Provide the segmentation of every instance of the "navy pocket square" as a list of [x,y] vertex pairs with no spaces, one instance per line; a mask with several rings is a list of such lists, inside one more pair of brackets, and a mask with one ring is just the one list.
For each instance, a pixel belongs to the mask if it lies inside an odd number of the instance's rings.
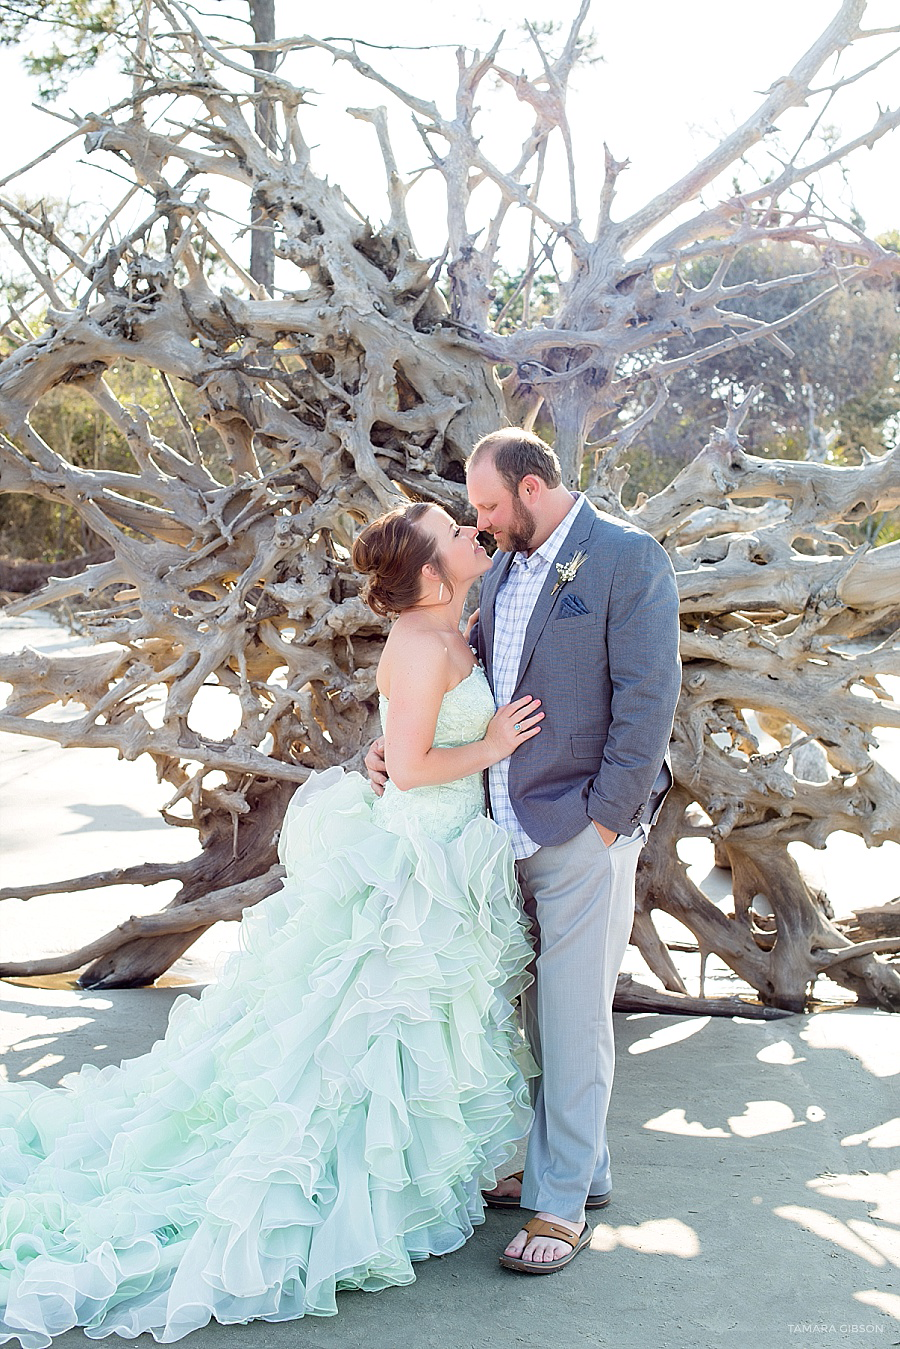
[[565,594],[560,605],[559,616],[573,616],[587,614],[589,610],[579,595],[570,592]]

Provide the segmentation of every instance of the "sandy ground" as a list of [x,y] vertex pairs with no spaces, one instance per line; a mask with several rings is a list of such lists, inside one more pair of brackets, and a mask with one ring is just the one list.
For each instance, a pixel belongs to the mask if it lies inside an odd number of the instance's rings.
[[[562,1349],[569,1346],[614,1346],[618,1349],[687,1349],[900,1344],[900,1017],[836,1005],[843,992],[824,983],[816,990],[833,1008],[773,1022],[634,1014],[617,1016],[618,1070],[610,1121],[615,1174],[614,1204],[595,1221],[592,1248],[559,1276],[530,1279],[500,1270],[495,1255],[517,1224],[510,1214],[492,1213],[463,1251],[422,1264],[416,1284],[377,1295],[343,1294],[337,1319],[232,1328],[213,1326],[190,1337],[197,1349],[237,1338],[250,1349],[271,1345],[441,1349]],[[46,740],[0,736],[0,833],[3,885],[77,875],[144,860],[191,856],[194,834],[162,825],[157,812],[167,795],[146,763],[118,763],[114,753],[60,749]],[[0,1075],[52,1084],[87,1061],[103,1064],[140,1053],[164,1032],[169,1005],[178,992],[197,993],[235,942],[237,926],[213,928],[173,969],[166,988],[101,993],[0,981]],[[0,904],[0,948],[8,958],[67,950],[131,914],[164,905],[175,889],[171,884],[143,891],[122,888]],[[900,851],[893,844],[868,853],[858,840],[836,834],[823,853],[797,847],[801,863],[841,910],[890,899],[900,891]],[[0,620],[0,649],[71,649],[76,640],[43,619]],[[682,846],[695,878],[715,900],[728,903],[728,876],[713,869],[709,848],[695,841]],[[900,734],[885,733],[881,753],[900,776]],[[715,967],[709,991],[738,991],[742,985],[722,966]],[[227,713],[212,697],[198,714],[215,722]],[[646,978],[639,956],[630,951],[626,969]],[[688,982],[696,987],[696,957],[684,957]],[[78,1331],[58,1343],[87,1343]]]

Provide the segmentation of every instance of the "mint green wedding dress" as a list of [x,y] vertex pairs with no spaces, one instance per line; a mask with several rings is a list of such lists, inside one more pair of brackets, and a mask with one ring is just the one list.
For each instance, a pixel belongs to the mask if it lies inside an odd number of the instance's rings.
[[[228,1324],[334,1314],[340,1289],[377,1290],[414,1281],[412,1262],[461,1247],[483,1215],[480,1188],[490,1186],[530,1123],[526,1077],[533,1070],[517,1031],[512,1001],[527,983],[530,952],[517,909],[511,852],[504,834],[484,816],[481,777],[400,793],[391,785],[380,800],[360,776],[331,769],[297,791],[285,819],[280,850],[288,874],[283,890],[248,911],[241,925],[241,947],[199,999],[184,995],[173,1005],[166,1035],[147,1054],[116,1067],[86,1067],[55,1089],[16,1083],[0,1088],[0,1341],[18,1337],[25,1349],[45,1349],[52,1336],[80,1324],[92,1338],[150,1332],[160,1342],[175,1341],[214,1318]],[[494,710],[487,682],[477,668],[443,699],[434,743],[458,745],[481,736]]]

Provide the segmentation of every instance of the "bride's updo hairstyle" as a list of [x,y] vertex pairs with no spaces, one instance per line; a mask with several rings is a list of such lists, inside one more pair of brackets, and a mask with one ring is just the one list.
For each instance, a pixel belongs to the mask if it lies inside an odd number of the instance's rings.
[[362,530],[353,544],[352,562],[355,569],[369,577],[364,593],[365,601],[376,614],[386,618],[414,606],[421,598],[422,568],[429,563],[448,587],[449,582],[439,555],[435,539],[419,525],[432,503],[419,502],[396,508],[375,520]]

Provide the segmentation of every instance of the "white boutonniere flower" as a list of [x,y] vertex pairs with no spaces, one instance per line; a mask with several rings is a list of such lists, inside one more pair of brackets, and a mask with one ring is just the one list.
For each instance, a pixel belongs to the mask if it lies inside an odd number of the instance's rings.
[[582,550],[572,556],[567,563],[555,563],[558,577],[550,596],[557,594],[563,587],[574,579],[579,569],[586,559],[587,555]]

